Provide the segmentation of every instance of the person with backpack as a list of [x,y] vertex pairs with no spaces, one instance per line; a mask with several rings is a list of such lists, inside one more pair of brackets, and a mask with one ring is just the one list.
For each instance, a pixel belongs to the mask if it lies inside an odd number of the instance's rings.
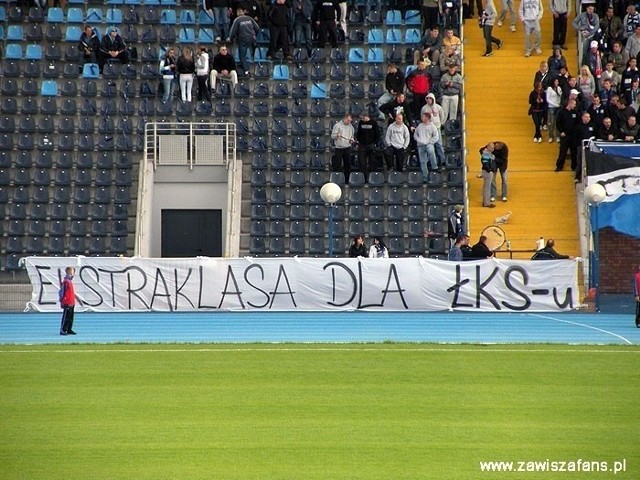
[[59,291],[59,299],[62,310],[62,316],[60,330],[60,335],[77,335],[72,329],[74,319],[75,295],[75,289],[72,281],[76,270],[72,267],[66,267],[65,274],[66,274],[61,283],[61,287]]

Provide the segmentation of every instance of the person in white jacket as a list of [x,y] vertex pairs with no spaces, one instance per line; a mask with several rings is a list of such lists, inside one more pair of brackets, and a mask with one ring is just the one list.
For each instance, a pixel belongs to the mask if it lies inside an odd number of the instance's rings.
[[369,250],[369,258],[389,258],[388,250],[386,246],[380,237],[374,237],[374,241]]
[[200,45],[196,60],[196,74],[198,90],[197,99],[199,101],[208,100],[211,104],[211,94],[208,86],[209,74],[209,55],[205,46]]
[[543,53],[540,47],[541,35],[540,21],[543,15],[543,8],[541,0],[522,0],[519,7],[519,16],[522,22],[525,35],[525,57],[529,57],[534,51],[537,55]]
[[437,128],[440,133],[440,137],[435,146],[435,150],[438,163],[442,167],[445,163],[445,157],[441,134],[442,128],[442,123],[445,116],[444,109],[436,101],[436,97],[432,92],[426,95],[426,103],[422,108],[420,114],[427,113],[427,112],[431,114],[431,123]]
[[431,121],[431,113],[425,112],[421,116],[422,121],[417,127],[414,132],[414,140],[416,141],[419,160],[423,176],[423,181],[427,181],[429,171],[438,171],[438,165],[435,152],[435,143],[439,140],[440,135],[438,130]]

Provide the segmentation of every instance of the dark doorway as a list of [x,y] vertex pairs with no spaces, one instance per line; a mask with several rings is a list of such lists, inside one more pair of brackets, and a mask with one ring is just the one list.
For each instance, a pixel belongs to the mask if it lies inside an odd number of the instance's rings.
[[194,257],[199,256],[222,257],[222,233],[221,210],[161,210],[161,257]]

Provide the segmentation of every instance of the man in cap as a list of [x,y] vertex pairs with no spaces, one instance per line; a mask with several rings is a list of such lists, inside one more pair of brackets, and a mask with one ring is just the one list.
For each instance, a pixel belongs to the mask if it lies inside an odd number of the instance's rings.
[[129,63],[127,48],[125,42],[118,32],[117,27],[110,27],[107,32],[103,37],[100,44],[100,48],[98,60],[101,73],[105,62],[118,60],[122,63],[125,64]]

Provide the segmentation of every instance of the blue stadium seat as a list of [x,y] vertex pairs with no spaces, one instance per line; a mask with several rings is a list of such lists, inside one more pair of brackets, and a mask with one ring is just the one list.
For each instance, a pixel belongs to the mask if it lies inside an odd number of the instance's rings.
[[82,33],[81,29],[79,26],[71,25],[66,28],[65,35],[65,41],[68,42],[72,42],[77,43]]
[[87,13],[86,15],[85,22],[89,24],[99,24],[103,23],[103,11],[99,8],[92,7],[87,9]]
[[402,16],[402,12],[399,10],[388,10],[386,14],[386,19],[385,24],[389,26],[397,26],[402,25],[403,20]]
[[23,50],[21,44],[7,44],[6,49],[5,58],[11,60],[19,60],[23,58]]
[[30,60],[42,60],[43,57],[42,48],[40,45],[29,44],[26,49],[25,58],[25,59]]
[[367,62],[369,63],[373,63],[377,64],[379,63],[383,63],[384,57],[384,55],[382,49],[378,47],[373,47],[369,49],[367,58]]
[[327,91],[326,84],[324,83],[319,83],[315,82],[312,84],[310,97],[313,99],[322,99],[327,98]]
[[54,80],[46,80],[42,83],[40,95],[45,96],[52,96],[54,97],[58,95],[58,86],[56,81]]
[[409,46],[416,45],[420,43],[421,39],[420,28],[408,28],[405,32],[405,37],[404,43]]
[[108,8],[106,15],[106,23],[112,25],[119,26],[123,21],[123,15],[121,9],[117,8]]
[[403,41],[402,33],[401,33],[400,29],[396,28],[391,28],[387,30],[386,35],[386,43],[389,44],[401,44]]
[[274,66],[273,73],[273,80],[289,80],[289,67],[286,65],[279,64]]
[[199,13],[198,20],[199,25],[213,25],[215,24],[215,20],[213,16],[203,9],[199,9]]
[[86,63],[85,65],[84,63],[82,77],[86,79],[96,79],[100,77],[99,67],[98,64],[88,63]]
[[81,24],[84,22],[84,18],[83,9],[76,7],[70,7],[67,11],[66,23],[74,23]]
[[9,25],[7,29],[6,36],[6,40],[11,41],[20,42],[24,40],[24,31],[21,25]]
[[180,27],[178,37],[178,42],[187,44],[191,43],[195,43],[195,32],[194,28],[188,27]]
[[197,40],[199,44],[211,44],[215,43],[215,36],[212,28],[204,28],[200,27],[198,31]]
[[352,47],[349,51],[348,61],[351,63],[363,63],[365,62],[365,58],[364,49],[360,47]]
[[419,10],[407,10],[405,14],[404,22],[406,26],[420,26],[421,24],[421,15]]
[[180,13],[180,24],[183,25],[195,25],[196,21],[196,16],[194,11],[190,9],[183,9]]

